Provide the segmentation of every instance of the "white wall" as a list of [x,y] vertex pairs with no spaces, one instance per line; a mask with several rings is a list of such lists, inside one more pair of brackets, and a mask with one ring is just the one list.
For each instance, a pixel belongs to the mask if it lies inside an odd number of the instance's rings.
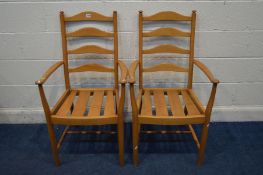
[[[113,10],[118,10],[119,26],[119,57],[129,65],[137,55],[137,37],[137,20],[138,10],[143,10],[146,16],[164,10],[173,10],[189,16],[192,10],[197,10],[196,57],[204,62],[214,73],[221,82],[219,86],[213,116],[213,121],[228,121],[263,120],[263,20],[263,1],[245,0],[238,1],[234,0],[216,1],[211,0],[201,1],[197,0],[165,1],[113,1],[99,0],[89,1],[27,0],[18,0],[8,1],[0,0],[0,123],[32,123],[44,121],[43,113],[37,88],[34,83],[50,65],[61,58],[60,28],[58,14],[62,9],[68,16],[85,10],[96,11],[110,16]],[[61,69],[48,83],[46,87],[48,99],[53,103],[64,89]],[[195,69],[195,89],[205,104],[209,93],[209,83],[199,71]],[[89,82],[95,87],[104,84],[105,80],[109,80],[107,86],[112,85],[112,79],[109,75],[105,78],[100,74],[91,74]],[[148,76],[145,83],[159,86],[164,82],[170,81],[174,76],[169,74],[167,79],[163,81],[163,76]],[[126,101],[127,119],[130,113],[129,101],[128,96]],[[75,76],[74,84],[79,84],[84,77]],[[96,60],[108,64],[109,59]],[[179,77],[180,84],[183,79]]]

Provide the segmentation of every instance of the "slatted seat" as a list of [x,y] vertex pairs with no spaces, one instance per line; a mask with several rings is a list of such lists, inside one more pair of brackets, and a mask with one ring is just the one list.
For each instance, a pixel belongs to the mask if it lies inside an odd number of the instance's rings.
[[[139,113],[138,117],[141,124],[158,124],[160,123],[168,125],[181,124],[185,125],[187,122],[193,124],[193,119],[198,123],[203,122],[205,119],[204,111],[201,105],[200,107],[201,102],[196,100],[199,99],[194,99],[191,93],[186,89],[144,89],[144,92],[142,96],[138,96],[137,101],[141,101],[139,108]],[[185,110],[188,112],[186,113],[183,111]],[[185,104],[186,109],[184,109]]]
[[[77,125],[90,124],[94,125],[99,124],[117,124],[116,101],[115,96],[116,94],[114,89],[91,89],[93,90],[85,89],[80,90],[76,89],[71,91],[67,97],[64,102],[58,110],[52,117],[52,122],[55,124],[67,124],[68,120],[72,120],[71,123],[73,125]],[[75,107],[71,110],[73,105]],[[102,119],[98,121],[97,119]]]
[[[130,93],[133,115],[132,119],[133,129],[133,161],[134,165],[138,165],[138,155],[139,137],[140,133],[153,134],[157,133],[161,134],[165,134],[169,133],[174,134],[192,134],[193,139],[195,142],[199,151],[198,156],[198,164],[201,165],[204,159],[204,153],[210,119],[216,91],[216,87],[219,82],[204,64],[194,58],[194,48],[196,11],[193,11],[191,16],[185,16],[175,12],[169,11],[162,12],[149,16],[143,16],[143,12],[139,11],[139,51],[138,60],[136,60],[130,65],[129,72]],[[188,80],[187,87],[171,88],[165,88],[161,87],[155,88],[143,88],[143,75],[146,73],[158,72],[160,71],[164,73],[168,71],[188,75]],[[212,88],[206,109],[202,104],[194,92],[192,87],[193,75],[193,67],[195,66],[200,69],[208,78],[212,84]],[[154,66],[144,67],[143,59],[145,54],[149,55],[158,53],[159,54],[166,53],[187,55],[189,57],[188,62],[188,66],[181,66],[171,62],[167,63],[154,64]],[[185,48],[173,44],[163,44],[155,46],[151,48],[144,48],[144,38],[148,38],[153,36],[155,40],[159,37],[174,39],[174,40],[178,38],[190,41],[189,48]],[[191,31],[183,31],[180,29],[169,27],[154,29],[150,31],[143,31],[144,24],[149,21],[153,22],[158,21],[159,25],[163,21],[172,21],[170,22],[185,21],[183,25],[190,24]],[[157,130],[149,131],[141,130],[141,124],[164,125],[186,125],[190,130],[162,131],[155,131]],[[135,72],[138,66],[139,72],[138,95],[136,98],[134,89],[135,79]],[[203,126],[200,142],[192,125],[195,124],[202,124]],[[154,62],[155,57],[151,58]]]
[[[117,13],[115,10],[112,16],[106,16],[93,12],[87,11],[71,16],[65,16],[63,11],[60,14],[61,32],[63,55],[63,60],[56,63],[48,69],[40,79],[36,83],[38,86],[45,115],[54,159],[57,166],[60,165],[60,160],[58,154],[60,148],[66,135],[75,133],[82,134],[118,134],[119,158],[119,162],[122,167],[124,164],[124,130],[123,115],[125,96],[125,87],[127,74],[128,70],[124,63],[118,58],[118,44]],[[110,88],[75,88],[70,82],[70,74],[85,72],[101,72],[114,75],[114,87]],[[66,90],[51,110],[50,108],[45,95],[43,85],[50,76],[61,66],[63,66],[65,83]],[[73,67],[69,65],[69,60],[71,56],[78,54],[103,54],[112,55],[113,67],[104,66],[104,65],[96,63],[83,64],[78,66]],[[69,42],[71,42],[73,37],[75,42],[78,39],[82,39],[83,36],[87,39],[98,37],[111,37],[113,48],[112,50],[96,45],[86,45],[76,48],[68,49]],[[69,21],[71,25],[80,21],[95,21],[101,23],[108,22],[112,22],[112,32],[105,31],[92,27],[87,27],[85,22],[84,27],[74,31],[67,31],[67,28]],[[78,131],[70,129],[73,125],[105,125],[108,124],[113,124],[117,125],[117,132],[113,131],[106,131],[82,130]],[[58,142],[56,140],[54,125],[65,125],[65,128]],[[88,55],[85,59],[89,59]]]

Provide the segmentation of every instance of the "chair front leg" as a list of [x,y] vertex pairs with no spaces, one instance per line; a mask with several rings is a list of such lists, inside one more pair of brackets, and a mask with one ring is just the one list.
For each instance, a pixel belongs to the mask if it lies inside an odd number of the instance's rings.
[[124,166],[125,162],[124,157],[124,124],[123,115],[125,100],[125,84],[121,84],[121,95],[120,100],[118,104],[119,104],[118,111],[118,136],[119,152],[119,164],[122,166]]
[[51,118],[51,114],[49,106],[47,100],[45,96],[44,90],[42,85],[38,85],[40,94],[41,100],[44,110],[47,123],[48,132],[50,137],[51,148],[53,156],[56,166],[58,166],[60,165],[60,161],[58,153],[57,142],[56,140],[54,128],[50,118]]
[[211,91],[210,96],[205,113],[206,119],[207,117],[205,124],[204,122],[202,130],[201,135],[200,149],[199,150],[197,163],[198,165],[202,165],[204,161],[204,157],[206,145],[208,134],[209,125],[212,111],[213,106],[216,92],[217,86],[218,83],[213,83],[213,86]]
[[136,166],[138,166],[139,162],[138,155],[138,151],[139,135],[139,131],[140,125],[138,121],[138,110],[136,101],[134,91],[134,85],[132,82],[130,85],[130,93],[132,108],[132,133],[133,151],[133,164]]

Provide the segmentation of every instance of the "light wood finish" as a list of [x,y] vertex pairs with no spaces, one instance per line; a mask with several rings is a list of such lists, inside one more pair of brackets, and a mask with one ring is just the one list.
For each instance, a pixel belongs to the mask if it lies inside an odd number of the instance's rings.
[[178,13],[171,11],[163,11],[165,12],[160,12],[156,14],[149,16],[143,17],[143,20],[146,21],[175,21],[173,20],[180,21],[191,21],[191,17],[182,15]]
[[167,63],[163,63],[161,64],[155,65],[151,67],[143,68],[143,72],[150,72],[163,71],[167,71],[182,72],[188,72],[188,68],[186,68],[181,66],[175,65],[177,64]]
[[79,54],[90,53],[105,54],[113,54],[113,51],[99,46],[93,45],[85,45],[87,46],[83,46],[75,49],[69,50],[68,51],[69,54]]
[[[192,11],[192,16],[186,16],[173,12],[162,12],[149,16],[143,16],[143,12],[139,11],[139,39],[138,50],[139,48],[138,60],[136,60],[130,65],[129,72],[130,96],[132,108],[133,158],[133,163],[136,167],[139,163],[138,155],[139,139],[139,133],[152,134],[158,133],[162,134],[166,134],[170,133],[177,134],[187,133],[192,135],[193,139],[199,149],[197,162],[200,166],[204,160],[205,147],[208,134],[208,129],[216,91],[216,87],[219,82],[207,68],[205,65],[194,59],[195,26],[196,24],[196,12]],[[186,72],[188,75],[188,83],[186,88],[143,88],[143,72],[154,72],[156,71],[169,71]],[[170,63],[163,63],[149,67],[143,67],[143,54],[153,54],[156,53],[171,53],[188,54],[189,58],[189,63],[188,68],[183,67]],[[208,78],[213,84],[208,103],[205,108],[192,89],[193,75],[193,66],[195,65],[201,69]],[[170,44],[165,44],[146,50],[143,49],[143,37],[190,37],[189,48],[184,49]],[[151,31],[143,31],[144,21],[189,21],[191,27],[191,31],[184,31],[174,28],[161,28]],[[140,131],[140,127],[142,124],[163,125],[185,125],[190,129],[186,131]],[[134,87],[136,82],[135,77],[137,66],[139,73],[139,86],[137,99],[135,96]],[[200,141],[198,138],[193,126],[195,124],[202,124],[203,126]],[[167,96],[168,100],[164,97]]]
[[180,48],[174,45],[168,44],[162,44],[164,45],[160,45],[150,49],[143,50],[143,54],[148,54],[163,53],[176,53],[183,54],[187,54],[191,51],[181,48]]
[[65,100],[63,104],[58,111],[57,114],[58,115],[64,116],[68,114],[73,103],[73,101],[77,92],[75,91],[71,91],[67,99]]
[[143,96],[143,100],[141,114],[144,115],[152,115],[152,103],[150,95],[150,92],[149,91],[145,91]]
[[129,83],[134,83],[135,81],[135,73],[137,66],[138,68],[139,61],[137,60],[133,62],[129,68]]
[[84,115],[84,113],[86,110],[86,106],[90,96],[90,92],[88,91],[81,91],[80,93],[79,91],[78,99],[76,103],[76,107],[75,105],[73,112],[72,113],[73,116],[80,116]]
[[[118,60],[118,44],[117,13],[115,10],[111,18],[94,12],[83,12],[70,17],[65,17],[64,12],[60,12],[60,18],[63,55],[63,61],[58,62],[49,68],[43,76],[35,83],[38,85],[42,104],[44,109],[46,119],[49,133],[52,152],[56,165],[59,166],[60,162],[58,152],[61,147],[63,141],[67,134],[87,134],[91,133],[100,134],[108,134],[117,133],[114,131],[91,132],[85,131],[69,131],[68,128],[73,125],[113,125],[111,124],[117,125],[119,152],[119,163],[122,167],[124,164],[124,135],[123,114],[125,99],[125,86],[128,70],[124,63]],[[115,85],[111,88],[75,88],[70,86],[69,72],[82,72],[85,71],[114,72]],[[49,106],[42,86],[46,81],[61,65],[63,65],[66,90],[51,110]],[[77,66],[69,69],[68,56],[70,54],[81,54],[84,53],[113,54],[114,58],[114,67],[112,68],[95,63]],[[68,42],[72,41],[67,37],[78,37],[73,40],[77,40],[81,37],[113,37],[114,44],[113,50],[109,50],[95,45],[88,45],[72,50],[68,50]],[[86,27],[66,34],[66,28],[69,23],[73,23],[76,21],[88,21],[109,22],[113,23],[113,32],[107,32],[91,27]],[[58,143],[56,142],[55,131],[53,126],[54,124],[61,125],[65,125],[66,127],[61,136]],[[119,75],[118,68],[120,68],[120,81],[119,79]],[[119,85],[121,85],[120,94],[119,93]]]
[[82,28],[76,31],[70,32],[65,35],[68,37],[113,37],[113,33],[111,32],[107,32],[96,28],[90,27],[85,27],[87,28]]
[[90,109],[88,116],[100,116],[101,107],[103,99],[104,93],[103,91],[95,91],[95,93],[94,93]]
[[[115,89],[117,90],[119,89],[118,80],[118,65],[121,65],[119,64],[118,63],[118,57],[119,59],[118,52],[118,24],[117,15],[117,11],[114,11],[113,14],[113,23],[114,39],[114,73]],[[122,70],[122,67],[121,68]]]
[[183,116],[184,114],[182,106],[180,100],[178,91],[174,90],[166,92],[168,93],[169,102],[171,105],[171,109],[174,116]]
[[[149,117],[150,116],[173,117],[189,117],[184,114],[183,108],[183,104],[186,104],[187,110],[189,111],[187,115],[191,116],[192,115],[197,116],[201,115],[204,116],[204,113],[199,112],[198,108],[199,103],[195,103],[188,93],[188,89],[180,89],[172,88],[168,89],[156,88],[144,88],[144,94],[142,97],[142,109],[140,115],[143,116]],[[152,106],[154,106],[156,111],[156,115],[152,115]],[[172,107],[171,108],[172,115],[168,115],[168,106]],[[168,104],[166,104],[165,96],[167,95],[168,97]],[[182,95],[183,102],[180,101],[180,95]],[[154,103],[151,103],[151,96],[152,96]]]
[[104,105],[108,107],[105,109],[104,116],[112,115],[116,114],[115,113],[114,98],[113,93],[112,91],[108,91],[107,94],[106,105]]
[[68,17],[65,17],[65,21],[69,22],[78,21],[113,21],[113,17],[111,17],[105,16],[95,12],[88,11],[86,12],[82,12],[76,15]]
[[191,24],[191,31],[190,44],[189,48],[190,47],[189,61],[189,65],[188,82],[188,88],[190,89],[192,88],[193,74],[193,65],[194,55],[195,47],[194,49],[195,39],[195,34],[196,18],[196,11],[192,11]]
[[191,115],[196,115],[200,114],[199,110],[198,109],[192,100],[189,95],[186,91],[183,91],[181,92],[184,99],[188,114]]
[[194,64],[201,70],[202,70],[204,74],[205,72],[205,74],[212,83],[219,83],[219,80],[214,77],[212,73],[201,61],[195,60],[194,59]]
[[139,37],[138,41],[139,39],[139,89],[142,89],[143,87],[143,59],[142,61],[143,57],[143,33],[142,35],[143,31],[143,12],[141,11],[139,11]]
[[65,18],[64,13],[62,10],[60,13],[60,19],[61,35],[62,49],[63,53],[64,69],[64,76],[66,89],[70,89],[70,84],[68,68],[68,51],[67,44],[66,33]]
[[128,75],[128,70],[125,64],[125,63],[120,60],[118,60],[118,64],[121,70],[121,74],[120,81],[121,84],[125,84],[127,82],[126,78]]
[[166,105],[164,93],[162,90],[156,90],[153,92],[154,96],[154,101],[156,108],[156,115],[159,116],[168,116],[167,106]]
[[70,91],[68,88],[59,99],[55,105],[53,107],[51,111],[51,115],[52,114],[58,113],[57,112],[61,106],[64,102],[66,98],[67,98],[70,93]]
[[166,36],[165,37],[169,36],[180,37],[190,37],[191,35],[191,33],[182,31],[175,28],[160,28],[149,32],[145,32],[143,33],[143,37],[162,37]]
[[88,71],[103,72],[114,72],[114,69],[112,68],[107,67],[100,64],[87,64],[77,67],[73,68],[69,68],[69,72],[83,72]]
[[45,83],[46,81],[52,73],[56,71],[62,64],[63,66],[63,61],[59,61],[54,64],[44,73],[40,79],[35,82],[36,85]]

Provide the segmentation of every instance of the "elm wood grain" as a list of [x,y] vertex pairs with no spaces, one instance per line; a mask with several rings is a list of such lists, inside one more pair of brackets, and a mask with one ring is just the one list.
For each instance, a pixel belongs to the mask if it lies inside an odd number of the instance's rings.
[[149,54],[164,53],[174,53],[185,54],[189,54],[190,52],[189,50],[177,47],[177,46],[170,44],[163,44],[158,46],[157,46],[153,48],[143,50],[143,54]]
[[137,66],[138,68],[139,61],[137,60],[133,62],[132,63],[129,68],[129,83],[134,83],[135,81],[135,73]]
[[111,32],[104,31],[93,27],[84,27],[86,28],[82,28],[76,31],[70,32],[65,35],[68,37],[112,37],[115,35]]
[[[215,98],[216,88],[219,81],[207,71],[205,66],[194,60],[195,24],[196,26],[196,12],[192,11],[192,16],[186,16],[173,12],[162,12],[149,16],[143,16],[143,12],[140,10],[138,17],[139,17],[138,24],[139,39],[138,50],[139,48],[138,60],[135,60],[131,65],[129,69],[130,97],[131,97],[132,111],[133,156],[133,163],[136,167],[139,164],[138,153],[140,128],[141,124],[166,125],[184,125],[188,126],[189,130],[187,133],[191,133],[194,141],[199,149],[197,164],[201,165],[204,159],[204,153],[208,132],[208,128],[211,116],[213,104]],[[160,37],[158,36],[173,37],[190,37],[189,49],[180,50],[180,48],[169,47],[172,45],[166,45],[159,47],[146,50],[146,53],[163,53],[178,52],[185,54],[189,54],[189,66],[185,71],[188,75],[187,88],[143,88],[143,70],[149,71],[158,71],[168,70],[167,65],[158,67],[160,65],[149,68],[143,68],[143,54],[145,54],[145,50],[143,50],[143,37]],[[213,84],[213,85],[207,107],[205,109],[204,107],[198,98],[194,93],[192,89],[193,77],[193,68],[194,64],[203,71]],[[145,21],[189,21],[191,27],[191,31],[181,31],[175,28],[161,28],[148,32],[143,32],[143,26]],[[155,102],[160,103],[154,95],[157,89],[162,94],[161,96],[167,95],[169,104],[173,115],[168,116],[164,115],[153,115],[152,110],[152,105],[149,97],[153,95]],[[135,73],[139,66],[139,94],[136,100],[135,96],[134,87],[136,82],[135,77]],[[202,124],[203,126],[200,142],[192,126],[194,124]],[[162,105],[157,105],[160,107],[156,107],[156,112],[167,108]],[[161,100],[161,104],[165,104],[164,100]],[[173,67],[168,69],[173,70]],[[183,108],[184,103],[186,106]],[[166,133],[163,130],[162,133]]]
[[182,125],[195,124],[199,124],[205,122],[206,119],[204,115],[200,115],[186,116],[174,116],[170,117],[164,116],[151,116],[139,115],[138,119],[140,124],[147,124],[164,125]]
[[[53,157],[57,166],[61,164],[58,155],[58,149],[61,145],[64,137],[71,132],[64,131],[58,144],[56,143],[55,132],[53,126],[55,124],[70,126],[71,125],[99,125],[114,124],[118,126],[119,161],[120,166],[124,165],[124,160],[123,117],[123,113],[125,97],[125,86],[128,70],[124,63],[118,60],[118,46],[117,13],[115,10],[112,17],[108,17],[94,12],[83,12],[70,17],[65,17],[64,12],[60,12],[60,20],[63,55],[63,60],[52,67],[44,76],[46,78],[36,82],[38,85],[42,103],[45,113],[51,145]],[[114,55],[114,68],[106,68],[107,71],[114,72],[115,87],[111,88],[71,88],[70,85],[69,74],[68,55],[70,54],[86,52],[86,51],[94,53],[109,53]],[[45,96],[43,87],[42,86],[52,73],[62,64],[64,68],[64,74],[66,90],[57,102],[51,111],[50,109]],[[76,39],[83,37],[90,37],[88,36],[97,37],[112,37],[114,40],[114,50],[109,50],[96,46],[84,46],[84,47],[69,51],[67,47],[71,40],[67,40],[67,37],[78,37]],[[90,27],[83,28],[79,30],[72,32],[66,34],[66,28],[69,21],[72,25],[75,21],[91,21],[93,20],[103,22],[111,22],[113,25],[113,33],[103,31]],[[99,102],[97,92],[102,92],[100,96],[107,96],[108,100],[105,105],[106,105],[104,113],[105,115],[99,114],[99,116],[84,116],[85,104],[87,104],[88,98],[98,101],[93,103],[91,108],[91,114],[94,113],[98,114],[99,109],[94,109],[95,107],[99,107]],[[71,69],[71,71],[84,71],[97,69],[101,70],[101,66],[85,65],[84,66]],[[111,111],[107,111],[107,106],[116,108],[114,114]],[[118,85],[121,84],[121,94],[119,99]],[[120,81],[118,77],[118,67],[120,68]],[[75,104],[73,98],[77,100]],[[106,71],[103,66],[103,71]],[[87,93],[89,93],[90,98],[87,94]],[[112,100],[113,97],[116,100]]]
[[199,110],[198,109],[194,103],[191,99],[191,98],[187,92],[185,91],[183,91],[181,92],[185,103],[188,115],[196,115],[200,114]]
[[142,115],[152,115],[152,106],[151,95],[149,91],[145,91],[143,95],[142,107],[141,112]]
[[143,17],[143,20],[146,21],[191,21],[191,17],[182,15],[173,11],[162,11],[164,12],[160,12],[156,14],[149,16],[147,16]]
[[82,12],[73,16],[67,17],[65,17],[65,21],[67,22],[82,21],[110,21],[108,22],[113,21],[113,17],[105,16],[95,12],[89,11],[85,11],[87,12]]
[[156,113],[157,116],[168,116],[168,112],[166,103],[164,93],[162,90],[156,90],[153,92],[154,100],[154,101]]
[[40,79],[35,82],[36,85],[43,84],[47,81],[47,80],[52,74],[54,72],[62,65],[63,65],[63,61],[59,61],[57,62],[50,67],[42,76]]
[[60,19],[61,35],[62,49],[63,53],[64,69],[64,76],[66,89],[70,89],[70,82],[68,68],[68,51],[67,44],[66,33],[65,18],[64,13],[62,10],[60,13]]
[[115,105],[114,100],[113,91],[108,91],[107,93],[105,107],[104,112],[104,116],[112,115],[115,114],[115,108],[114,103]]
[[188,79],[188,83],[187,87],[190,89],[192,88],[193,74],[193,63],[194,57],[195,45],[194,47],[195,41],[195,35],[196,19],[196,11],[192,11],[191,24],[191,31],[190,44],[189,48],[190,46],[189,62],[189,68]]
[[90,107],[89,111],[88,116],[100,116],[101,106],[103,101],[104,91],[95,91],[93,95],[93,96]]
[[88,91],[80,91],[78,97],[77,101],[72,113],[73,116],[80,116],[84,115],[84,113],[86,110],[87,103],[89,99],[90,95],[90,92]]
[[64,102],[56,114],[57,115],[59,115],[64,116],[68,114],[73,103],[73,101],[75,97],[77,92],[75,91],[71,91],[68,97]]
[[117,61],[119,62],[117,62],[120,68],[121,72],[121,76],[119,81],[121,84],[125,84],[127,82],[126,78],[128,75],[128,70],[124,62],[120,60]]
[[196,60],[194,60],[194,65],[196,65],[207,77],[212,83],[219,83],[219,80],[215,78],[211,71],[200,61]]
[[70,93],[70,91],[68,88],[62,95],[54,106],[51,111],[51,115],[52,114],[58,113],[57,112],[66,99]]
[[143,67],[143,72],[150,72],[165,71],[183,72],[188,72],[188,68],[187,68],[180,66],[177,65],[172,63],[163,63],[161,64],[155,65],[150,67],[144,68]]
[[169,36],[178,37],[190,37],[191,35],[191,33],[182,31],[175,28],[158,28],[160,29],[153,30],[149,32],[143,32],[143,37],[165,37]]
[[138,62],[139,66],[139,89],[142,89],[143,87],[143,59],[142,61],[143,57],[143,33],[142,35],[143,31],[143,12],[141,11],[139,11],[139,17],[138,22],[139,20],[139,26],[138,24],[139,28],[138,30],[139,32],[139,40],[138,38],[139,42],[138,44],[139,50],[139,64]]
[[92,125],[100,125],[113,124],[117,124],[117,116],[97,116],[88,117],[78,116],[70,116],[72,117],[64,116],[52,115],[51,119],[53,124],[66,125],[82,126],[85,125],[85,126]]
[[[122,64],[117,64],[119,63],[118,60],[119,59],[118,52],[118,24],[117,11],[113,11],[113,23],[114,39],[114,44],[113,42],[114,46],[114,73],[115,89],[117,90],[119,89],[118,82],[119,78],[118,80],[118,65],[122,66],[119,68],[123,69]],[[123,81],[123,78],[122,79]]]
[[182,104],[181,104],[178,91],[174,90],[169,91],[167,92],[170,105],[171,105],[172,114],[175,116],[183,116],[184,114],[182,107]]
[[113,50],[110,50],[99,46],[93,45],[88,45],[84,46],[70,50],[68,50],[68,54],[79,54],[90,53],[105,54],[112,54],[114,53]]
[[114,72],[114,69],[112,68],[107,67],[100,64],[84,64],[86,65],[82,65],[78,67],[73,68],[69,68],[69,71],[70,73],[77,72],[94,71],[97,72]]

